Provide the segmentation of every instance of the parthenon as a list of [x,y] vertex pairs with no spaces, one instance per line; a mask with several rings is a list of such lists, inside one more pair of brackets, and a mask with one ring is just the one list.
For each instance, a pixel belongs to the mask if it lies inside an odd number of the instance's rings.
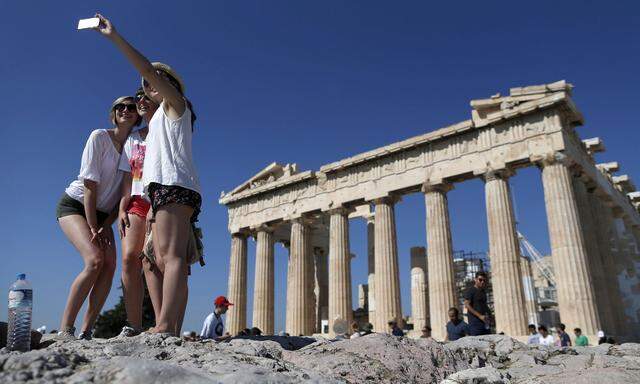
[[561,321],[592,336],[602,329],[621,338],[637,336],[639,324],[622,311],[626,288],[617,281],[622,272],[635,274],[640,262],[640,195],[627,175],[616,176],[618,163],[596,164],[594,154],[605,150],[600,138],[581,140],[575,128],[583,124],[583,116],[571,100],[572,85],[562,80],[551,84],[512,88],[509,95],[471,101],[471,119],[322,166],[318,171],[299,171],[296,165],[272,164],[230,192],[221,194],[219,202],[228,208],[231,247],[228,296],[236,305],[228,311],[227,326],[232,335],[247,326],[247,238],[252,235],[256,240],[253,324],[267,334],[274,333],[274,243],[281,242],[289,249],[286,298],[286,332],[293,335],[318,333],[322,318],[332,324],[339,319],[350,321],[353,317],[349,219],[367,219],[369,246],[369,319],[376,332],[386,332],[388,320],[402,321],[395,214],[394,208],[404,194],[423,193],[426,207],[426,282],[428,290],[421,321],[431,323],[434,338],[444,340],[448,309],[459,304],[454,285],[453,251],[447,194],[453,187],[462,188],[465,181],[478,177],[484,181],[496,330],[516,337],[527,334],[527,304],[509,178],[521,168],[534,166],[540,168],[553,265],[557,276],[558,305]]

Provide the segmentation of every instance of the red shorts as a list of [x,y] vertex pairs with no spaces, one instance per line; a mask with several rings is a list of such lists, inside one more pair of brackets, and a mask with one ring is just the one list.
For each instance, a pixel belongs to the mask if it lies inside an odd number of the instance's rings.
[[131,197],[129,204],[126,210],[127,213],[137,215],[143,218],[146,218],[148,212],[151,206],[150,202],[138,195],[136,195]]

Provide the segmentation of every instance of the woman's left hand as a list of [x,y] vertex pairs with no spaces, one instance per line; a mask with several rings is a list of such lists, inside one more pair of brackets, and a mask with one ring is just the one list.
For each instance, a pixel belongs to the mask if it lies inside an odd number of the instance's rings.
[[100,19],[100,21],[99,26],[95,29],[99,32],[106,37],[111,37],[115,35],[116,31],[116,30],[112,23],[106,18],[97,12],[94,16]]

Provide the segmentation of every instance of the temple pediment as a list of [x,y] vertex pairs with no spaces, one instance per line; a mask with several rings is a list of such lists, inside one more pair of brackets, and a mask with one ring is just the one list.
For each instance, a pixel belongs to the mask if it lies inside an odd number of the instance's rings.
[[297,164],[288,164],[284,165],[274,162],[273,162],[249,179],[238,186],[228,193],[222,192],[220,196],[221,200],[236,196],[250,190],[258,188],[279,181],[285,180],[298,173],[297,168]]

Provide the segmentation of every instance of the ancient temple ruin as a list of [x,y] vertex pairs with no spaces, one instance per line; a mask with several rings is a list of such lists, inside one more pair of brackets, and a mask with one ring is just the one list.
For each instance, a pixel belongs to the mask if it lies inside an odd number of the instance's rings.
[[[463,188],[465,181],[475,178],[484,179],[496,326],[497,331],[515,336],[525,335],[530,317],[522,274],[532,268],[521,261],[508,178],[523,167],[539,167],[544,193],[553,264],[557,277],[557,300],[561,319],[569,328],[580,327],[586,335],[594,335],[600,328],[623,338],[637,331],[637,318],[624,313],[623,304],[633,292],[619,276],[635,276],[639,261],[640,221],[640,195],[627,175],[613,176],[618,169],[617,163],[596,164],[592,154],[605,150],[599,138],[581,140],[575,128],[583,124],[583,117],[571,99],[572,86],[564,81],[544,85],[512,88],[509,95],[471,101],[471,119],[322,166],[318,171],[299,171],[296,166],[273,164],[219,199],[228,208],[231,251],[228,296],[236,305],[228,312],[227,327],[232,334],[248,326],[257,326],[267,333],[274,333],[274,243],[281,242],[289,249],[286,301],[286,331],[292,335],[316,333],[323,318],[329,320],[329,329],[337,319],[352,320],[349,219],[361,218],[368,221],[369,241],[369,319],[377,331],[386,332],[388,319],[402,320],[394,206],[403,194],[424,193],[426,209],[426,260],[422,279],[416,270],[416,285],[429,288],[423,305],[414,306],[422,323],[431,322],[435,339],[443,339],[448,307],[457,306],[447,194],[453,187]],[[255,284],[252,325],[246,324],[247,298],[247,237],[256,237]],[[412,267],[420,265],[418,253],[412,257]]]

